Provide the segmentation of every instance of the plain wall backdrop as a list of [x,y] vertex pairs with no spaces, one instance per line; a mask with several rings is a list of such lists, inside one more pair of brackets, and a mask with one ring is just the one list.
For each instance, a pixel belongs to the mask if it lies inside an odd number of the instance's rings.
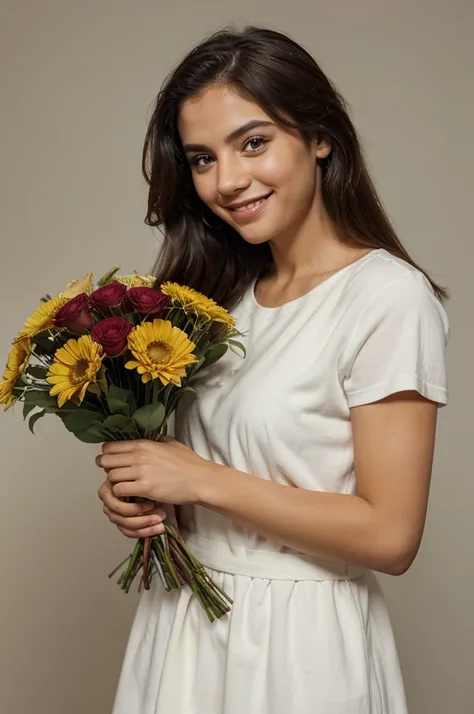
[[[472,284],[473,125],[474,5],[471,0],[387,0],[275,1],[177,0],[173,3],[156,0],[3,0],[0,9],[0,103],[1,310],[0,359],[4,364],[14,335],[45,293],[55,294],[71,279],[95,269],[97,276],[116,263],[126,272],[150,270],[159,248],[159,236],[144,225],[146,190],[140,168],[142,144],[151,103],[165,75],[183,53],[210,32],[232,21],[239,27],[252,23],[287,32],[307,47],[349,101],[380,195],[405,245],[414,258],[453,293],[447,306],[452,332],[448,353],[450,406],[441,410],[429,513],[422,549],[412,569],[402,578],[381,578],[391,609],[412,714],[473,714],[474,702],[472,687],[474,494],[471,452],[474,393],[471,365],[474,348]],[[0,711],[4,714],[108,714],[138,594],[124,595],[106,574],[128,554],[131,544],[104,517],[96,492],[103,478],[93,459],[99,448],[76,442],[53,417],[40,421],[32,437],[18,409],[0,415],[1,480],[0,519]]]

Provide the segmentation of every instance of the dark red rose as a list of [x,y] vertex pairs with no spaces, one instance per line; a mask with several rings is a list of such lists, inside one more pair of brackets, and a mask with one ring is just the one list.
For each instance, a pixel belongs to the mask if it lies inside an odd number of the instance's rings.
[[127,301],[133,308],[137,312],[141,314],[155,314],[168,306],[169,302],[167,297],[161,291],[148,287],[135,287],[128,290],[127,297]]
[[122,302],[127,292],[127,286],[119,282],[115,283],[111,283],[97,289],[91,294],[89,299],[92,306],[99,308],[110,308],[119,306]]
[[66,328],[73,332],[81,334],[88,332],[94,324],[94,320],[88,306],[88,297],[87,293],[83,292],[70,300],[61,307],[56,314],[53,321],[56,326]]
[[91,333],[93,340],[103,346],[104,350],[108,356],[113,357],[122,353],[127,348],[127,339],[128,335],[134,326],[125,318],[119,316],[106,318],[97,322],[94,326]]

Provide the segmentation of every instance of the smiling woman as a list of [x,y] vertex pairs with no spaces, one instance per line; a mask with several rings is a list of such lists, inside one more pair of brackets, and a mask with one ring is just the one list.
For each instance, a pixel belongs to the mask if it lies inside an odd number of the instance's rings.
[[[190,52],[170,75],[158,95],[143,149],[143,171],[149,186],[147,224],[164,228],[164,243],[156,265],[157,285],[165,283],[170,301],[179,282],[187,311],[219,321],[216,302],[232,311],[229,318],[245,334],[246,360],[229,351],[219,362],[203,370],[195,384],[195,394],[182,401],[176,415],[176,439],[157,444],[128,442],[125,448],[106,445],[97,463],[108,473],[100,492],[106,515],[128,536],[143,537],[163,532],[163,504],[180,505],[179,520],[189,548],[233,601],[232,612],[210,626],[188,588],[170,592],[153,589],[143,593],[130,637],[115,702],[114,714],[241,714],[406,714],[404,690],[388,612],[373,570],[399,576],[411,566],[421,542],[428,499],[438,407],[448,403],[444,353],[450,326],[441,300],[448,295],[408,256],[385,214],[365,166],[362,151],[342,98],[311,56],[290,38],[274,31],[249,27],[241,32],[221,30]],[[137,368],[148,369],[149,347],[161,351],[164,335],[148,335],[135,354]],[[121,500],[124,495],[146,498],[159,504],[148,514]]]
[[[199,198],[217,215],[236,230],[251,245],[260,245],[292,228],[296,221],[306,220],[316,186],[315,161],[325,159],[331,150],[330,141],[321,138],[313,147],[306,146],[299,133],[269,121],[265,111],[228,85],[208,87],[196,100],[185,102],[182,107],[178,127],[192,168],[194,185]],[[206,143],[197,143],[199,147],[207,146],[209,154],[195,154],[196,144],[191,142],[193,136],[202,136]],[[225,136],[226,127],[236,124],[238,128]],[[198,163],[205,158],[205,164]]]

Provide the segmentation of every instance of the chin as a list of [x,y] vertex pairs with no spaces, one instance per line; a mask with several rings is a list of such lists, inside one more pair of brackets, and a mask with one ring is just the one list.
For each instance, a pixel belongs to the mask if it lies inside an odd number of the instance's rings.
[[267,243],[270,239],[267,232],[263,235],[256,235],[254,236],[250,235],[241,233],[243,232],[238,231],[242,239],[246,242],[251,245],[258,245],[262,244]]

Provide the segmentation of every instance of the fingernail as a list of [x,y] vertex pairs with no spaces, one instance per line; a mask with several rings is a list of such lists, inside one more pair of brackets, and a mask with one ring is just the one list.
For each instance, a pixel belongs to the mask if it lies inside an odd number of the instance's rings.
[[166,517],[166,511],[163,509],[158,509],[156,513],[163,521]]

